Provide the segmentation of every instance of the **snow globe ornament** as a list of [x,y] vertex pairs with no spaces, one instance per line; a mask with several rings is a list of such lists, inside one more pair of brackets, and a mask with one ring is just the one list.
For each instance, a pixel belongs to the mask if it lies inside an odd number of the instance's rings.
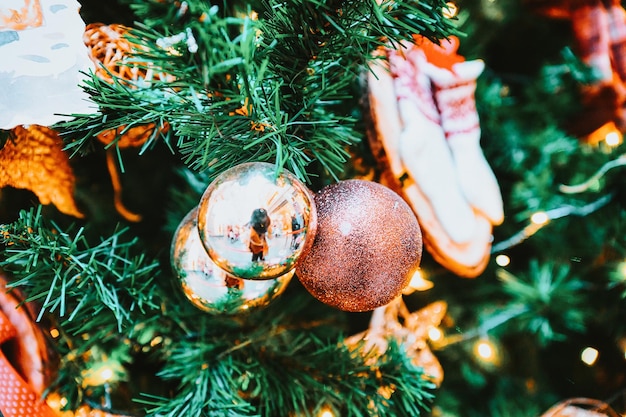
[[273,164],[261,162],[252,162],[238,165],[223,172],[205,190],[199,203],[198,224],[200,237],[212,261],[220,268],[237,278],[255,280],[275,279],[293,270],[301,257],[310,249],[317,227],[317,216],[312,194],[304,184],[288,171],[277,172],[277,167]]
[[200,239],[197,225],[198,207],[189,212],[180,223],[174,235],[171,246],[170,253],[172,269],[179,280],[183,293],[194,306],[206,312],[213,314],[239,314],[254,308],[260,308],[266,306],[284,291],[295,273],[294,269],[277,278],[262,281],[254,280],[246,280],[235,277],[218,267],[208,255]]

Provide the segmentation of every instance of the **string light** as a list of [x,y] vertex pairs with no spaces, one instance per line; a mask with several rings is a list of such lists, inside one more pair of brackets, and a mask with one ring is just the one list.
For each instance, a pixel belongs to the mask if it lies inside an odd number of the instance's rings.
[[610,147],[615,147],[619,145],[622,141],[622,137],[620,133],[617,131],[608,132],[604,139],[605,143]]
[[[608,204],[614,197],[611,193],[601,197],[594,201],[583,206],[564,205],[560,207],[546,211],[540,211],[536,212],[530,216],[530,223],[521,230],[509,238],[492,246],[491,253],[497,253],[521,243],[533,235],[543,227],[553,220],[573,215],[578,216],[585,216],[594,212]],[[574,189],[579,186],[567,186],[561,185],[559,191],[566,192],[564,188]],[[624,165],[626,165],[626,155],[624,157]]]
[[559,186],[559,191],[568,194],[573,194],[585,192],[596,187],[600,180],[606,173],[615,168],[626,166],[626,155],[620,155],[620,156],[606,163],[584,182],[574,185],[567,185],[563,184]]
[[95,348],[90,351],[90,362],[86,369],[82,370],[81,374],[83,387],[93,387],[102,386],[108,383],[114,382],[124,378],[125,372],[123,365],[112,357],[102,352]]
[[[594,212],[608,204],[615,197],[611,194],[607,194],[583,206],[565,205],[545,212],[541,211],[535,213],[530,216],[530,223],[514,235],[507,239],[492,246],[491,253],[496,253],[504,250],[521,243],[533,235],[552,220],[574,215],[577,216],[585,216]],[[559,185],[559,191],[566,194],[574,194],[584,192],[596,186],[601,178],[609,171],[617,167],[626,166],[626,154],[623,154],[613,160],[606,163],[595,173],[592,176],[582,183],[574,185],[567,185],[563,184]],[[604,141],[609,145],[622,143],[622,134],[616,129],[608,129],[603,132]]]
[[332,410],[327,406],[325,406],[319,411],[318,416],[319,417],[335,417],[335,416]]
[[437,327],[430,327],[428,331],[428,335],[429,339],[433,342],[437,342],[442,340],[443,338],[443,334],[442,330]]
[[596,362],[599,355],[599,354],[598,350],[592,347],[587,347],[582,351],[581,356],[581,361],[590,366],[591,366]]
[[618,145],[622,142],[622,134],[613,121],[610,121],[601,126],[591,133],[585,138],[585,142],[593,146],[598,146],[603,144],[611,148],[612,148]]
[[488,365],[498,366],[501,360],[498,348],[489,338],[483,337],[476,341],[474,345],[473,351],[475,355],[483,364]]
[[110,368],[106,367],[100,370],[100,376],[104,382],[106,382],[110,380],[113,376],[113,370]]
[[494,355],[494,351],[492,345],[488,342],[484,340],[479,342],[478,342],[475,349],[477,355],[482,359],[486,361],[490,361],[492,360]]
[[541,226],[547,224],[549,220],[547,213],[541,211],[533,214],[530,218],[530,219],[533,224]]
[[503,267],[507,266],[509,265],[511,260],[509,256],[503,254],[499,254],[501,255],[496,256],[495,261],[498,266]]
[[98,367],[86,370],[83,373],[83,386],[100,386],[105,384],[113,379],[115,372],[112,368],[104,364]]
[[47,404],[52,408],[56,410],[60,410],[65,407],[68,403],[68,399],[66,397],[62,397],[56,393],[54,393],[49,395],[46,399]]
[[457,5],[453,2],[447,2],[445,7],[443,9],[443,16],[450,19],[454,18],[458,13],[458,9]]

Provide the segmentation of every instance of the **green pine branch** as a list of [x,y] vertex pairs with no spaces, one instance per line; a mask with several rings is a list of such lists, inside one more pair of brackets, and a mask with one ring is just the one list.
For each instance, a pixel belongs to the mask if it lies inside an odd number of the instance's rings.
[[527,274],[515,275],[502,268],[496,271],[497,276],[503,284],[502,290],[511,298],[510,302],[488,318],[484,318],[485,322],[496,320],[500,317],[506,316],[510,326],[536,336],[540,345],[546,345],[552,342],[566,339],[568,332],[583,332],[586,328],[586,319],[589,313],[587,307],[589,299],[585,296],[589,291],[589,285],[581,278],[572,273],[571,268],[566,264],[561,263],[557,264],[546,263],[541,265],[535,260],[530,262]]
[[0,227],[2,250],[0,258],[0,268],[13,276],[9,288],[22,288],[28,296],[27,301],[36,302],[40,307],[39,319],[49,312],[58,318],[69,333],[76,335],[94,330],[95,326],[111,326],[118,332],[125,331],[136,322],[137,318],[150,310],[160,309],[158,294],[153,284],[159,263],[149,260],[137,250],[138,239],[124,240],[123,235],[126,230],[116,230],[111,236],[96,243],[87,241],[84,228],[63,230],[53,222],[42,217],[40,207],[28,211],[22,210],[15,222]]
[[[172,3],[151,1],[133,2],[131,8],[145,20],[135,26],[127,38],[136,45],[136,50],[122,65],[134,65],[152,72],[154,79],[126,80],[117,79],[111,86],[93,77],[84,87],[99,108],[93,115],[75,115],[74,119],[56,126],[66,134],[68,150],[89,150],[95,135],[109,129],[149,123],[170,127],[165,134],[168,145],[171,134],[177,138],[176,149],[190,168],[218,173],[237,164],[250,161],[275,162],[279,168],[286,167],[302,179],[308,179],[312,162],[336,178],[349,157],[347,148],[363,139],[354,113],[359,104],[358,81],[373,50],[382,45],[393,45],[418,33],[435,40],[457,33],[452,20],[443,17],[445,2],[438,0],[426,2],[383,2],[380,6],[374,1],[328,1],[306,0],[259,2],[256,19],[251,8],[235,10],[198,1],[185,2],[185,7]],[[149,147],[157,137],[156,133],[141,149]]]
[[374,365],[366,362],[366,358],[341,345],[301,333],[292,341],[284,328],[276,328],[268,338],[281,340],[278,336],[289,341],[285,344],[275,342],[259,344],[254,341],[235,347],[223,346],[219,349],[208,343],[182,344],[172,349],[170,358],[160,376],[167,380],[173,378],[180,381],[179,390],[174,398],[147,396],[141,401],[149,407],[148,415],[172,417],[182,415],[190,416],[211,415],[238,416],[267,415],[316,415],[321,408],[330,408],[336,415],[355,416],[418,416],[427,411],[434,396],[434,385],[426,379],[422,368],[413,364],[401,347],[392,342],[386,355],[379,358]]
[[342,315],[315,300],[299,286],[265,308],[236,316],[201,314],[177,292],[164,296],[157,263],[148,261],[137,248],[138,239],[125,240],[121,229],[95,243],[89,241],[83,228],[65,230],[41,215],[41,207],[22,212],[14,223],[2,225],[0,267],[12,276],[10,287],[21,288],[29,300],[40,305],[40,319],[51,317],[59,333],[54,345],[60,356],[60,366],[50,389],[56,390],[68,399],[69,408],[106,395],[106,386],[90,382],[99,367],[106,366],[113,372],[109,384],[116,386],[132,378],[127,369],[137,358],[135,352],[148,352],[152,365],[161,364],[155,376],[165,386],[175,387],[166,395],[148,389],[134,393],[149,415],[159,416],[242,415],[278,415],[291,411],[307,415],[320,407],[330,407],[346,416],[368,416],[374,410],[380,416],[419,415],[427,409],[434,396],[434,386],[426,377],[422,368],[415,365],[402,347],[394,345],[372,365],[369,356],[351,350],[342,343]]

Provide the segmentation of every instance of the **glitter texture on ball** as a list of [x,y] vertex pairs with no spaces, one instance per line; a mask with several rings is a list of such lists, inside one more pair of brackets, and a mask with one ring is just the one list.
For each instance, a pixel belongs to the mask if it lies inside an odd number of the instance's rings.
[[171,246],[170,255],[172,268],[179,281],[184,294],[194,306],[206,312],[214,314],[236,314],[266,306],[273,300],[283,293],[295,273],[294,269],[277,278],[260,281],[246,280],[234,277],[218,267],[209,257],[200,239],[197,224],[198,207],[188,213],[179,225],[174,235]]
[[296,269],[296,275],[306,289],[318,300],[344,311],[357,312],[369,311],[387,304],[402,293],[420,264],[422,252],[422,234],[417,220],[411,209],[401,197],[390,189],[378,183],[356,179],[350,179],[326,186],[314,197],[318,219],[317,231],[311,249],[302,259]]
[[206,189],[199,204],[198,223],[200,237],[210,257],[216,265],[235,277],[246,279],[260,280],[277,278],[294,269],[301,256],[309,250],[315,234],[317,218],[312,194],[305,185],[285,169],[278,176],[276,165],[268,163],[253,162],[239,165],[223,172]]

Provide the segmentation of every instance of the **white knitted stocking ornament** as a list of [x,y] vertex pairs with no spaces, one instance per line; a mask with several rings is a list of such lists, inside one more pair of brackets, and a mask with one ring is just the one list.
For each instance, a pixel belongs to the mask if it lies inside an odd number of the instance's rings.
[[492,224],[497,225],[501,224],[503,220],[503,204],[500,190],[495,176],[484,156],[480,143],[481,132],[475,99],[476,80],[484,68],[484,63],[481,59],[456,63],[452,67],[452,71],[429,64],[425,65],[426,71],[433,83],[435,100],[441,116],[441,124],[453,157],[456,176],[465,197],[472,207],[487,217]]
[[433,99],[430,80],[422,68],[426,62],[424,54],[420,49],[411,47],[389,52],[390,69],[394,78],[394,86],[398,101],[398,107],[403,126],[399,140],[400,155],[407,172],[416,183],[429,202],[441,225],[451,239],[459,244],[471,240],[475,230],[475,216],[471,207],[466,200],[458,184],[453,159],[441,124],[438,110]]

